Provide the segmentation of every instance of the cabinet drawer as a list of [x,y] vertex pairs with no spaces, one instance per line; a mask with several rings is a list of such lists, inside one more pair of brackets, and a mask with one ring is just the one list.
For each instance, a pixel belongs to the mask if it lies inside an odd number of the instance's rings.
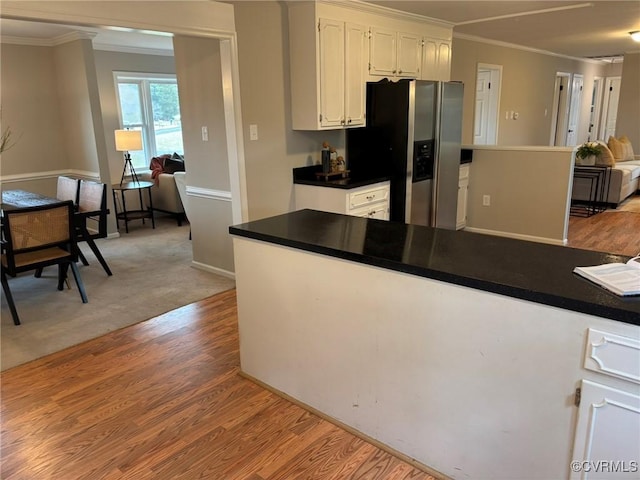
[[349,209],[353,209],[377,202],[387,202],[389,197],[389,187],[382,187],[349,194],[349,204],[348,202]]
[[366,207],[351,211],[350,215],[361,217],[378,219],[383,220],[388,220],[388,205],[385,203],[375,205],[371,205]]

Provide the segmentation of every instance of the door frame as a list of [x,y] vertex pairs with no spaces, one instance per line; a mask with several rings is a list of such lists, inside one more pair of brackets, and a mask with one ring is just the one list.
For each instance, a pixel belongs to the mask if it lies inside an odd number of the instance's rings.
[[[609,114],[609,110],[610,104],[612,83],[615,81],[621,82],[621,76],[613,76],[611,77],[606,77],[605,82],[605,86],[602,105],[602,110],[600,126],[600,137],[606,142],[609,138],[605,138],[607,129],[607,124],[606,120]],[[617,94],[619,97],[619,87]],[[617,112],[617,104],[616,106],[616,114]]]

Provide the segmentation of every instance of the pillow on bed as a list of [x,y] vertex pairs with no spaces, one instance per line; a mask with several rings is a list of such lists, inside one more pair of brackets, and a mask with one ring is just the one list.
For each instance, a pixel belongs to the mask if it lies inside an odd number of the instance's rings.
[[597,141],[599,146],[600,154],[596,159],[596,165],[602,166],[606,166],[615,167],[615,158],[612,152],[604,141]]

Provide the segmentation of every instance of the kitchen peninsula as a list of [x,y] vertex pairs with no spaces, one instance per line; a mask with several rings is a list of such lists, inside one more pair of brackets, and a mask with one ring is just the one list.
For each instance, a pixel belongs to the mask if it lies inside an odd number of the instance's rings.
[[[573,405],[575,390],[597,384],[619,393],[636,413],[625,417],[608,416],[627,425],[598,425],[629,433],[617,434],[614,449],[627,461],[637,460],[640,407],[640,297],[620,298],[572,273],[573,267],[627,260],[615,255],[467,232],[451,231],[309,210],[303,210],[231,227],[234,244],[242,373],[436,473],[450,478],[571,478],[571,459],[597,459],[598,439],[592,436],[591,457],[586,457],[582,412]],[[625,351],[615,369],[608,369],[609,358],[599,363],[592,358],[602,342],[598,334],[609,339],[610,352],[624,344]]]

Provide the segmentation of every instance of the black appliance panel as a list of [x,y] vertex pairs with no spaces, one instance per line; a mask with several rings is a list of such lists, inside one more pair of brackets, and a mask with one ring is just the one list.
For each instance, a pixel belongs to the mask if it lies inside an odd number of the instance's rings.
[[431,139],[431,140],[418,141],[414,142],[413,174],[413,178],[412,179],[413,183],[424,180],[433,179],[434,169],[434,154],[435,140]]

